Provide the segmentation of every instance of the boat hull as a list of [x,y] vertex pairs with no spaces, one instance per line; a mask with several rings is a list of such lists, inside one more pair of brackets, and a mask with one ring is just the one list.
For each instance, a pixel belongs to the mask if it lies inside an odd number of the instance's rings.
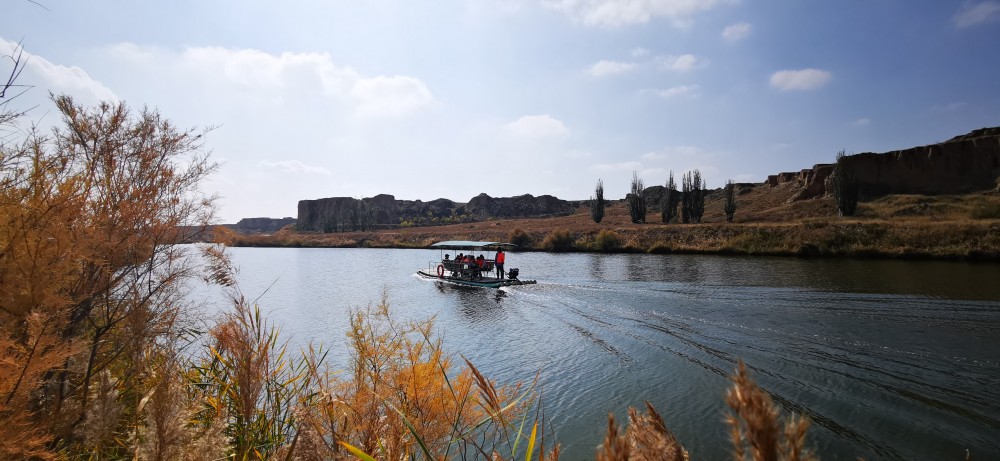
[[421,270],[416,273],[423,278],[454,284],[462,286],[481,288],[498,288],[508,286],[513,286],[533,284],[538,283],[534,280],[503,279],[484,277],[479,279],[471,280],[466,278],[447,276],[438,276],[435,274],[431,274]]

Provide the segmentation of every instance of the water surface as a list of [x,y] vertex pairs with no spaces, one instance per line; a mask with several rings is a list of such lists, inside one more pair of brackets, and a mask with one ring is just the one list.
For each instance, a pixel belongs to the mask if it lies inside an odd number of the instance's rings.
[[[546,419],[563,445],[563,459],[592,459],[610,411],[622,422],[628,406],[641,407],[646,399],[656,407],[694,459],[725,459],[728,436],[723,421],[726,380],[739,358],[745,361],[759,383],[786,410],[808,415],[814,421],[809,440],[824,459],[963,459],[967,448],[975,459],[1000,459],[1000,265],[931,262],[819,260],[706,256],[509,253],[507,267],[521,267],[522,278],[538,279],[540,284],[494,290],[457,288],[420,279],[412,274],[440,254],[435,250],[313,249],[233,248],[242,289],[297,343],[319,341],[332,348],[332,361],[346,364],[345,335],[348,310],[377,302],[385,293],[394,311],[403,318],[434,318],[448,350],[464,354],[489,376],[502,382],[529,381],[540,371]],[[202,289],[197,296],[216,310],[219,298]]]

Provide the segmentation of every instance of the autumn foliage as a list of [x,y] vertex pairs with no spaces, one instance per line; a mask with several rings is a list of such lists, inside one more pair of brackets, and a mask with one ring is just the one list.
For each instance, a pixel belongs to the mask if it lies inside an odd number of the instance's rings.
[[[0,145],[0,359],[5,363],[0,376],[0,419],[15,423],[0,425],[0,453],[13,457],[51,457],[54,447],[77,447],[86,452],[115,451],[113,439],[139,417],[133,409],[152,386],[145,371],[170,351],[164,347],[176,336],[181,308],[179,282],[191,272],[174,242],[187,238],[212,218],[212,198],[199,195],[196,186],[214,168],[200,146],[201,131],[179,130],[151,109],[133,113],[123,104],[106,103],[90,110],[78,106],[70,97],[53,98],[64,122],[49,137],[29,129],[23,136],[5,137]],[[110,431],[100,435],[84,429],[104,425]],[[113,395],[116,406],[102,407]]]

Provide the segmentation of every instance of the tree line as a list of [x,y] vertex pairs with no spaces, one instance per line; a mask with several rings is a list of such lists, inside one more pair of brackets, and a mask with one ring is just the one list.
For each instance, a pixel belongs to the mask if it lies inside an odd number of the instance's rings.
[[[659,205],[661,222],[700,223],[703,217],[706,193],[706,184],[699,170],[695,169],[684,174],[681,179],[681,188],[679,192],[674,177],[674,172],[670,171]],[[838,152],[831,177],[832,194],[841,216],[852,216],[856,215],[860,192],[860,186],[856,171],[850,163],[849,157],[843,150]],[[630,189],[625,198],[631,221],[638,224],[645,223],[647,211],[646,189],[641,178],[633,171]],[[595,188],[595,194],[587,201],[594,223],[600,223],[604,217],[608,201],[604,197],[604,187],[603,180],[599,179]],[[736,184],[728,179],[723,189],[723,209],[728,223],[733,221],[737,207],[737,195]]]
[[[677,220],[681,223],[701,223],[705,208],[706,184],[699,170],[695,169],[684,174],[681,179],[681,190],[678,190],[673,171],[670,172],[659,204],[661,223],[669,223]],[[625,200],[632,223],[645,223],[647,212],[646,190],[643,181],[634,171],[630,188]],[[607,201],[604,197],[603,180],[599,179],[594,194],[588,202],[594,222],[599,224],[604,217]],[[735,183],[729,180],[723,190],[725,200],[724,211],[729,222],[733,220],[737,206]]]

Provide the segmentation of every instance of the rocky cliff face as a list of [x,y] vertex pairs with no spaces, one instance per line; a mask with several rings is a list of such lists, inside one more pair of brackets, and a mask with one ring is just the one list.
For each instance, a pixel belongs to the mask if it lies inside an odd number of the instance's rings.
[[494,198],[482,193],[465,204],[442,198],[427,202],[395,199],[392,195],[383,194],[370,198],[356,199],[349,197],[336,197],[298,201],[297,230],[309,232],[333,232],[353,229],[353,213],[372,213],[374,228],[392,226],[406,222],[424,224],[460,222],[491,217],[520,217],[543,216],[574,212],[575,204],[547,195],[535,197],[528,194],[509,198]]
[[482,218],[489,217],[498,217],[503,218],[541,216],[570,213],[576,209],[570,202],[549,195],[544,195],[537,197],[527,194],[519,196],[506,198],[494,198],[484,193],[470,200],[466,207],[466,211],[474,216]]
[[[996,188],[1000,170],[1000,127],[977,130],[941,143],[885,153],[862,153],[845,157],[846,166],[855,172],[863,199],[871,199],[890,194],[917,194],[928,195],[959,194]],[[783,173],[769,176],[765,184],[772,187],[793,183],[801,190],[793,197],[793,201],[825,196],[832,193],[834,164],[820,164],[796,173]]]
[[277,231],[285,226],[296,222],[296,218],[287,217],[278,219],[262,217],[260,218],[243,218],[237,224],[225,225],[229,228],[242,233],[272,233]]

